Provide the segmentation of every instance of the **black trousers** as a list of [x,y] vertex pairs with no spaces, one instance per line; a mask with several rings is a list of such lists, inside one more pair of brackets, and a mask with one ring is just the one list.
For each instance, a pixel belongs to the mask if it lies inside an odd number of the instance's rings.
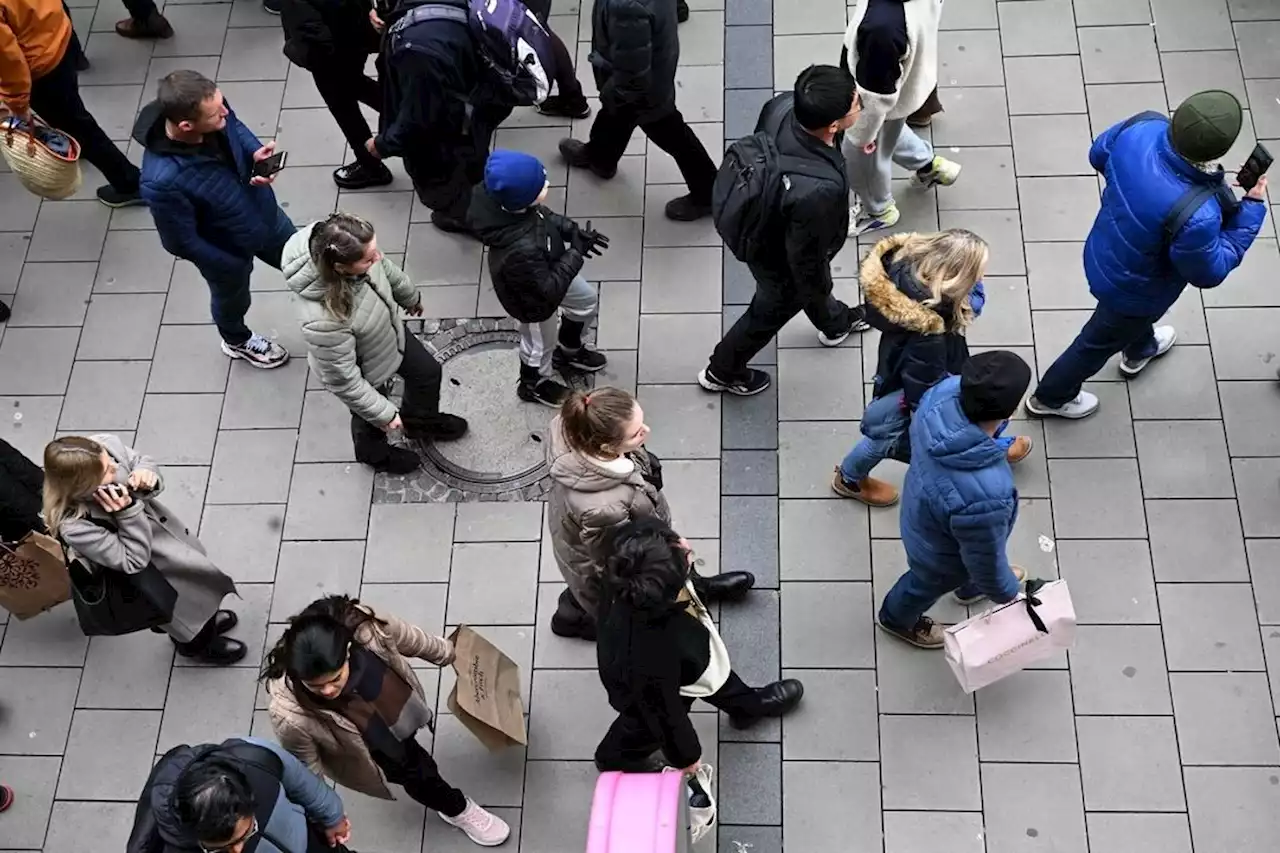
[[311,72],[318,91],[353,151],[356,161],[366,168],[377,169],[381,162],[367,152],[366,143],[373,134],[359,106],[361,102],[381,113],[383,104],[382,91],[379,83],[364,73],[365,57],[357,54],[337,56],[324,66]]
[[[419,340],[406,329],[404,355],[397,373],[404,379],[405,387],[400,413],[401,421],[410,429],[422,425],[438,415],[442,377],[441,365]],[[352,430],[356,459],[364,463],[376,465],[382,463],[387,457],[390,448],[385,431],[353,413],[352,418]]]
[[30,101],[32,110],[50,125],[69,134],[79,142],[83,158],[99,169],[113,188],[124,193],[138,192],[140,171],[109,138],[86,108],[79,93],[75,48],[69,47],[60,61],[51,71],[32,82]]
[[444,145],[445,154],[441,157],[404,155],[403,162],[421,201],[434,212],[456,220],[465,219],[473,187],[483,179],[483,172],[494,133],[499,125],[510,115],[512,108],[506,105],[485,102],[475,105],[465,127],[456,128],[454,137]]
[[400,762],[394,762],[375,751],[371,752],[375,762],[381,768],[388,781],[402,786],[411,798],[427,807],[450,817],[456,817],[466,809],[466,797],[461,791],[451,786],[441,778],[437,765],[432,756],[413,738],[403,742],[406,754]]
[[123,3],[131,17],[135,20],[144,21],[158,11],[157,7],[154,0],[123,0]]
[[[644,765],[645,760],[665,746],[650,730],[638,713],[627,712],[620,713],[597,747],[595,758],[599,769],[628,771]],[[731,672],[726,682],[719,691],[704,700],[718,709],[734,716],[751,718],[760,715],[761,708],[758,690],[747,685],[735,672]],[[694,700],[686,697],[685,707],[690,709]]]
[[746,311],[717,344],[710,358],[710,368],[717,377],[726,380],[740,378],[747,369],[748,362],[768,344],[791,318],[802,310],[817,329],[830,336],[842,334],[848,330],[854,318],[852,312],[857,311],[834,297],[830,289],[814,291],[755,264],[748,264],[757,284],[757,289]]
[[613,111],[602,104],[592,125],[586,150],[592,163],[606,169],[615,168],[625,151],[636,128],[640,129],[660,148],[674,158],[695,203],[709,204],[717,168],[697,136],[685,121],[679,110],[674,108],[660,118],[643,120],[632,110]]

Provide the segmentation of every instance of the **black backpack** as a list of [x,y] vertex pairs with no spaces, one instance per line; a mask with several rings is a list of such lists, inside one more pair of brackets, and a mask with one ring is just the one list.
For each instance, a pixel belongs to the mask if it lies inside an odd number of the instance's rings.
[[[1161,256],[1167,256],[1167,251],[1178,233],[1194,215],[1210,198],[1217,197],[1224,220],[1238,208],[1239,202],[1223,181],[1210,185],[1191,187],[1178,198],[1163,220],[1164,239]],[[1168,123],[1169,117],[1153,111],[1146,111],[1132,116],[1123,122],[1119,130],[1117,136],[1133,125],[1148,121],[1160,121]]]
[[738,260],[749,263],[759,259],[766,243],[777,234],[780,224],[778,220],[784,195],[790,188],[789,175],[795,174],[831,181],[830,169],[809,159],[780,153],[773,135],[766,131],[760,131],[735,141],[726,151],[713,185],[712,196],[713,223],[725,244]]

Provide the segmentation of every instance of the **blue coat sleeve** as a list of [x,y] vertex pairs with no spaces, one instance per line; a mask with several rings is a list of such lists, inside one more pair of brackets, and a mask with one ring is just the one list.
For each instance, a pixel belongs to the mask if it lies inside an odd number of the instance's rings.
[[1174,267],[1187,282],[1199,288],[1217,287],[1240,263],[1259,232],[1266,215],[1267,204],[1251,199],[1244,199],[1226,224],[1220,221],[1220,208],[1216,203],[1206,203],[1172,240],[1168,255]]
[[232,112],[228,115],[228,134],[233,144],[243,152],[246,163],[253,164],[253,154],[264,145],[250,129]]
[[980,279],[971,290],[969,296],[970,305],[974,313],[974,317],[980,317],[984,307],[986,299],[984,284]]
[[970,577],[982,593],[996,603],[1005,603],[1014,599],[1019,591],[1019,584],[1008,562],[1006,550],[1007,539],[1011,531],[1016,507],[1016,499],[1011,503],[1009,499],[992,499],[971,504],[951,518],[952,532],[959,546],[961,559]]
[[198,230],[195,208],[180,189],[172,187],[157,188],[144,183],[142,187],[142,194],[153,216],[162,245],[169,253],[192,262],[203,271],[223,273],[229,275],[240,275],[253,261],[233,256],[202,237]]
[[302,808],[310,821],[325,828],[336,826],[344,817],[344,806],[338,794],[283,747],[273,741],[255,737],[241,737],[243,741],[270,750],[280,758],[283,764],[282,786],[289,801]]
[[1092,167],[1099,173],[1104,173],[1107,165],[1113,144],[1123,123],[1112,126],[1099,135],[1094,141],[1089,152],[1089,161]]

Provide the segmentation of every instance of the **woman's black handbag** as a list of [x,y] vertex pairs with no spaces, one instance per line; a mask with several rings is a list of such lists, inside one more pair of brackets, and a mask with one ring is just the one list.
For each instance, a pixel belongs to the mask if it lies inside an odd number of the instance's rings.
[[[69,558],[67,562],[73,602],[81,629],[86,636],[116,636],[156,628],[171,622],[177,597],[176,591],[153,564],[149,564],[138,573],[130,573],[88,565],[84,560]],[[116,527],[100,519],[86,518],[91,522],[114,532]]]

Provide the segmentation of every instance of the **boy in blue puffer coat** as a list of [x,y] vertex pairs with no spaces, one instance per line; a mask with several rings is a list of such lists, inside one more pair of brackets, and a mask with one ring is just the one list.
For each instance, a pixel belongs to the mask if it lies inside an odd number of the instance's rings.
[[911,462],[903,488],[900,531],[909,567],[886,596],[878,615],[879,626],[891,635],[923,649],[943,648],[944,628],[925,615],[941,596],[953,591],[958,602],[969,605],[987,597],[999,604],[1015,599],[1026,573],[1009,564],[1005,547],[1017,517],[1018,498],[1005,446],[994,437],[1019,405],[1031,379],[1031,368],[1017,355],[1007,351],[990,351],[970,357],[959,376],[949,376],[924,393],[910,424]]
[[1153,325],[1173,306],[1188,283],[1200,288],[1216,287],[1239,265],[1266,217],[1265,176],[1237,202],[1217,161],[1233,146],[1244,120],[1241,105],[1231,93],[1214,90],[1192,94],[1177,108],[1171,121],[1159,113],[1142,113],[1106,130],[1092,143],[1090,164],[1107,179],[1102,203],[1085,245],[1083,266],[1098,307],[1075,340],[1045,374],[1025,408],[1031,415],[1084,418],[1098,410],[1098,398],[1081,388],[1116,352],[1123,352],[1119,371],[1127,377],[1136,376],[1152,359],[1167,353],[1177,339],[1174,327]]

